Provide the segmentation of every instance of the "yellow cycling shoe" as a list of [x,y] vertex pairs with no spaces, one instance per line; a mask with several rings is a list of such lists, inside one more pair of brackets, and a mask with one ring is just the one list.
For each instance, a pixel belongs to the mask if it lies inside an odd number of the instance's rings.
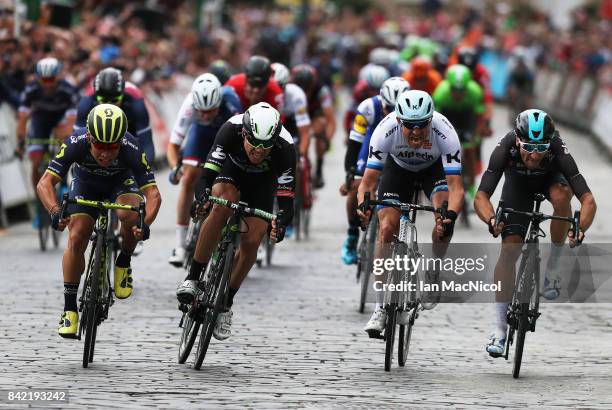
[[127,268],[119,267],[115,266],[114,271],[114,286],[115,296],[119,299],[123,299],[127,298],[131,295],[132,291],[132,272],[131,268]]
[[78,313],[74,311],[64,311],[60,319],[58,333],[61,337],[68,338],[77,338],[78,320]]

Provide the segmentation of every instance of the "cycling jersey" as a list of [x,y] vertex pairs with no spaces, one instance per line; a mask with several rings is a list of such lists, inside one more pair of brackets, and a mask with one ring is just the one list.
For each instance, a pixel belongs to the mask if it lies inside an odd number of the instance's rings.
[[324,115],[324,110],[333,106],[333,99],[331,91],[328,86],[318,83],[311,92],[307,93],[308,105],[308,109],[310,118],[315,118]]
[[402,127],[397,121],[396,113],[392,112],[385,117],[374,130],[370,143],[367,168],[382,171],[386,160],[389,156],[397,165],[406,170],[415,172],[423,170],[431,166],[437,161],[441,159],[445,175],[461,175],[461,149],[457,134],[451,124],[442,114],[435,112],[430,126],[429,140],[418,149],[411,149],[402,133]]
[[[58,81],[56,89],[49,94],[45,93],[38,81],[34,81],[27,85],[20,97],[19,113],[30,113],[32,119],[39,119],[44,122],[52,122],[56,124],[66,117],[71,115],[75,115],[78,98],[78,91],[73,85],[62,79]],[[44,138],[48,136],[39,136],[36,138]]]
[[539,176],[552,175],[559,172],[564,176],[578,199],[585,193],[590,191],[585,179],[580,173],[574,160],[565,144],[556,132],[551,141],[549,150],[536,169],[527,169],[520,156],[519,148],[516,143],[516,136],[515,131],[511,131],[499,141],[490,158],[488,169],[483,175],[478,190],[492,195],[503,173],[533,178]]
[[349,147],[347,147],[347,156],[352,157],[347,159],[349,166],[355,166],[355,174],[361,176],[365,170],[368,157],[370,140],[373,132],[376,127],[384,117],[383,105],[381,97],[377,95],[363,101],[359,104],[355,118],[353,127],[349,135]]
[[442,80],[441,76],[436,70],[432,69],[427,72],[426,76],[420,77],[416,77],[412,71],[407,71],[403,73],[402,77],[409,83],[412,90],[421,90],[426,92],[431,95],[433,94],[439,84]]
[[484,102],[488,104],[490,103],[492,104],[494,100],[490,84],[490,76],[488,71],[484,65],[478,63],[475,68],[472,72],[472,76],[473,80],[477,82],[482,89],[484,97]]
[[349,133],[353,124],[354,119],[357,113],[357,108],[360,103],[368,98],[372,97],[378,94],[380,90],[375,90],[369,87],[369,86],[365,80],[360,80],[353,86],[353,99],[351,103],[350,107],[347,111],[344,118],[344,124],[346,132]]
[[186,97],[181,106],[170,137],[170,143],[181,146],[188,131],[189,133],[183,149],[183,163],[193,166],[199,166],[205,159],[212,146],[216,134],[221,127],[228,119],[242,111],[239,98],[231,87],[224,86],[222,89],[222,99],[218,114],[209,124],[205,124],[199,121],[199,116],[196,110],[193,109],[193,99],[191,91]]
[[451,84],[446,80],[443,80],[438,86],[432,96],[436,110],[446,116],[453,125],[459,134],[461,142],[468,142],[473,136],[476,126],[476,118],[485,112],[482,88],[472,79],[468,84],[461,98],[457,100],[452,92]]
[[[267,84],[265,93],[262,102],[266,102],[275,108],[280,112],[283,112],[283,103],[284,99],[283,92],[279,85],[272,79],[270,79]],[[240,100],[241,105],[245,110],[253,104],[260,101],[252,102],[248,100],[245,94],[245,88],[247,84],[246,73],[240,73],[233,76],[224,84],[233,88],[238,96]]]
[[299,136],[297,128],[311,125],[311,122],[308,110],[308,104],[306,95],[302,89],[297,85],[289,82],[284,88],[284,102],[283,113],[285,117],[285,122],[284,126],[295,139],[296,142]]
[[[129,82],[126,82],[122,101],[120,107],[124,112],[128,120],[128,132],[137,138],[140,145],[150,161],[155,160],[155,152],[152,137],[152,132],[149,121],[149,115],[144,102],[144,96],[138,87]],[[85,92],[78,105],[78,110],[76,122],[74,128],[86,127],[87,117],[92,108],[98,104],[94,89],[91,85]]]
[[61,179],[65,177],[72,164],[76,164],[73,171],[74,177],[92,184],[98,185],[102,190],[107,184],[110,177],[134,178],[140,189],[155,185],[155,179],[147,160],[146,156],[139,146],[135,138],[129,132],[123,137],[119,154],[115,161],[108,167],[104,167],[98,164],[90,152],[90,144],[87,138],[86,129],[82,128],[74,131],[72,136],[66,138],[55,158],[50,162],[47,171]]
[[[268,211],[272,210],[273,189],[263,189],[258,192],[258,187],[269,186],[269,181],[275,181],[277,198],[279,207],[283,212],[283,224],[289,223],[293,216],[293,201],[295,189],[296,162],[296,155],[292,138],[288,131],[283,128],[272,149],[269,156],[261,163],[257,165],[251,163],[245,150],[242,132],[242,123],[243,113],[229,119],[221,128],[217,134],[212,148],[207,158],[203,175],[206,187],[211,187],[215,181],[232,183],[238,187],[241,192],[241,199],[253,206],[265,199],[265,208],[260,208]],[[246,199],[243,192],[247,191]]]

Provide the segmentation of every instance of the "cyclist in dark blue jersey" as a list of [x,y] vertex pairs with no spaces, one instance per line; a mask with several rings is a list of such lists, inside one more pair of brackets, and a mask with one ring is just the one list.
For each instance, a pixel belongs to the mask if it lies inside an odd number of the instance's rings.
[[[200,179],[202,174],[202,167],[214,142],[217,132],[226,121],[234,115],[242,112],[241,104],[238,96],[232,88],[227,86],[223,87],[215,75],[208,72],[199,76],[193,83],[191,91],[184,100],[173,128],[167,150],[167,157],[171,170],[169,177],[171,184],[177,184],[182,180],[177,206],[176,243],[168,262],[177,268],[182,266],[185,254],[185,240],[190,217],[189,212],[193,201],[196,184]],[[183,145],[182,164],[179,164],[181,147]]]
[[73,205],[68,208],[69,216],[61,220],[61,208],[56,196],[54,187],[67,173],[74,164],[74,177],[70,190],[70,197],[92,200],[106,200],[137,207],[141,201],[146,200],[144,224],[142,228],[137,228],[138,216],[133,212],[117,210],[117,215],[121,223],[121,249],[115,261],[114,274],[114,290],[117,298],[122,299],[129,297],[132,292],[131,256],[138,240],[146,240],[149,236],[149,227],[155,219],[161,204],[161,197],[146,157],[134,137],[127,132],[127,118],[120,108],[111,104],[99,104],[88,114],[87,129],[79,129],[66,140],[42,177],[37,187],[38,196],[50,215],[54,229],[64,230],[67,225],[70,232],[62,263],[63,268],[65,304],[58,332],[63,338],[76,338],[78,318],[76,299],[81,275],[85,268],[85,253],[98,213],[98,209]]
[[[78,90],[65,80],[60,78],[61,64],[57,59],[49,57],[39,61],[36,66],[36,73],[37,79],[29,84],[21,94],[17,126],[18,147],[16,153],[19,157],[23,156],[26,139],[26,135],[29,141],[27,151],[32,165],[31,179],[34,189],[41,176],[41,164],[44,154],[48,148],[48,144],[41,143],[51,138],[54,130],[57,138],[62,139],[69,135],[75,120],[76,108],[78,97]],[[28,118],[30,122],[27,134],[26,133]]]
[[155,152],[149,119],[149,115],[145,105],[143,93],[133,84],[124,80],[121,71],[112,67],[107,67],[99,72],[94,79],[93,86],[88,88],[79,102],[75,128],[85,127],[88,114],[95,105],[104,103],[114,104],[122,108],[128,119],[128,132],[137,138],[139,144],[151,162],[155,160]]

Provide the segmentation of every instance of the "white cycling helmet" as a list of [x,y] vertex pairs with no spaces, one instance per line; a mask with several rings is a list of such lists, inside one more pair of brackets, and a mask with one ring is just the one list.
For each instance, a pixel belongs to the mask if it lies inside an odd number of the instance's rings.
[[194,109],[206,111],[209,110],[214,109],[220,106],[222,97],[222,86],[216,76],[210,73],[205,73],[196,78],[192,86],[191,92],[192,94],[192,104]]
[[410,84],[404,79],[400,77],[391,77],[384,82],[380,90],[380,96],[382,100],[384,105],[388,107],[395,107],[396,102],[399,95],[405,91],[410,90]]
[[370,63],[378,65],[386,66],[390,64],[390,56],[388,52],[389,50],[385,48],[381,47],[376,47],[370,51],[368,59]]
[[50,57],[44,58],[38,61],[36,65],[36,74],[40,77],[44,78],[53,77],[57,76],[60,72],[61,66],[60,62],[56,58]]
[[273,78],[279,85],[279,86],[283,87],[289,82],[290,74],[289,70],[286,66],[281,63],[276,62],[271,65],[273,72]]
[[398,96],[395,108],[396,115],[400,120],[410,122],[417,122],[427,120],[433,117],[434,109],[434,104],[432,98],[427,92],[419,90],[410,90],[402,93]]
[[243,129],[250,144],[256,147],[271,148],[274,144],[282,129],[281,118],[279,112],[269,104],[264,102],[260,102],[248,108],[243,116]]
[[373,65],[365,72],[364,78],[370,88],[375,89],[380,89],[385,80],[387,80],[390,76],[389,72],[385,67],[378,65]]

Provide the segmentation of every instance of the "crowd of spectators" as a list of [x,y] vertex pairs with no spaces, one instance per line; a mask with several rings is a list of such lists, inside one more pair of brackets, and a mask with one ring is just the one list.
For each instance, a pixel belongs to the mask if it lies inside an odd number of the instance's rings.
[[132,82],[159,91],[172,86],[172,77],[176,72],[196,76],[215,60],[223,59],[237,69],[254,52],[268,55],[272,60],[286,63],[301,62],[318,54],[329,53],[343,63],[345,80],[350,83],[361,65],[367,62],[368,52],[378,45],[395,51],[394,58],[401,58],[417,37],[430,39],[431,49],[450,54],[461,44],[490,49],[509,55],[519,49],[536,64],[602,76],[610,74],[612,0],[602,0],[588,3],[572,11],[570,27],[556,28],[546,11],[537,9],[526,0],[484,1],[479,10],[470,6],[471,2],[443,2],[439,0],[423,0],[419,7],[403,8],[392,2],[383,3],[371,2],[373,7],[363,10],[337,7],[344,2],[324,2],[322,7],[309,7],[301,1],[294,7],[262,6],[256,3],[237,4],[233,2],[164,0],[145,1],[93,0],[74,1],[69,27],[58,27],[57,14],[67,12],[52,2],[44,2],[34,19],[20,18],[19,34],[15,36],[14,1],[0,0],[0,100],[16,104],[19,93],[32,75],[35,62],[46,56],[54,56],[62,61],[66,77],[81,88],[88,84],[100,68],[111,65],[121,68]]

